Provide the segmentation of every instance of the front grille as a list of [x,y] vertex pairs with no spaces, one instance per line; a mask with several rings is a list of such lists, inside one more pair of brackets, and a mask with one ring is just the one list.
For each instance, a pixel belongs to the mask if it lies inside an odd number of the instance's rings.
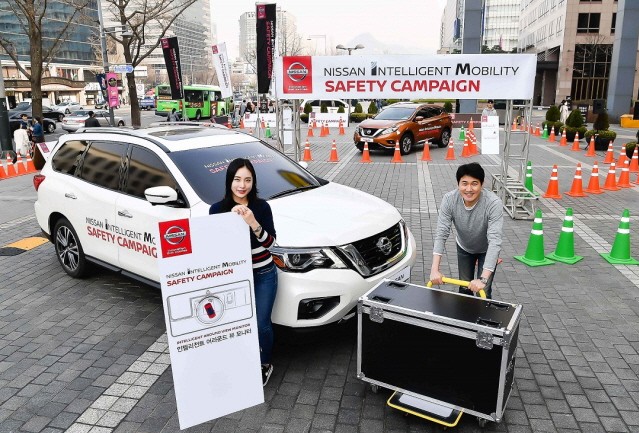
[[377,234],[341,247],[339,249],[348,259],[355,270],[365,277],[372,276],[381,272],[390,267],[403,257],[406,250],[406,242],[404,230],[402,222],[392,225],[394,226]]
[[376,136],[379,129],[373,128],[368,128],[360,127],[361,134],[359,135],[366,137],[372,137]]

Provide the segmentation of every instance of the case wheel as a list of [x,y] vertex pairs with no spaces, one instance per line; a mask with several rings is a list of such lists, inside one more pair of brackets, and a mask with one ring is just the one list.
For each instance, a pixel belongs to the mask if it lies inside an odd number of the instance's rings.
[[379,386],[375,384],[371,384],[371,391],[375,394],[377,394],[379,390]]
[[481,418],[478,417],[478,424],[480,428],[485,428],[488,422],[488,420],[487,419]]

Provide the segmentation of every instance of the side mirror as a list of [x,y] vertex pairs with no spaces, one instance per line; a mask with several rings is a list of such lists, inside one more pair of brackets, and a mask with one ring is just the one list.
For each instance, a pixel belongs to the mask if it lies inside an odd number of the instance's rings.
[[424,117],[422,116],[416,116],[414,120],[416,122],[418,122],[424,120]]
[[177,201],[178,197],[177,192],[172,188],[168,186],[159,186],[145,189],[145,197],[147,201],[154,205],[163,204],[173,203]]
[[298,161],[298,163],[302,168],[307,169],[308,169],[308,163],[305,161]]

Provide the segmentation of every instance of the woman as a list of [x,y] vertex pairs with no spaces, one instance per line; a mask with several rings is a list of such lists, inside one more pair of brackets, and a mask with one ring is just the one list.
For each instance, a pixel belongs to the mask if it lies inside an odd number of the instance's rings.
[[560,107],[560,122],[564,124],[565,124],[567,119],[569,115],[568,105],[566,100],[562,100]]
[[273,332],[271,320],[271,314],[277,290],[277,271],[271,255],[268,249],[274,244],[276,235],[271,208],[267,202],[257,196],[258,192],[256,174],[252,164],[248,159],[238,158],[229,163],[226,175],[226,185],[224,198],[210,207],[209,214],[216,214],[224,212],[234,212],[242,217],[250,229],[252,260],[257,320],[262,370],[263,386],[267,383],[272,373],[273,368],[271,361],[273,342]]

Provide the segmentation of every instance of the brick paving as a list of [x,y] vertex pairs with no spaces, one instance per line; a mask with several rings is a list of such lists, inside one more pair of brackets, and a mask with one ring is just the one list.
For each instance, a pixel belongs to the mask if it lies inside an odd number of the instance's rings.
[[[150,433],[179,431],[171,374],[163,344],[165,329],[160,292],[99,268],[86,280],[73,280],[61,272],[50,243],[16,256],[0,257],[0,432],[87,432]],[[503,262],[495,278],[495,298],[524,305],[517,354],[514,389],[501,424],[490,424],[483,430],[506,432],[639,432],[639,266],[608,265],[598,253],[610,251],[623,208],[631,209],[631,251],[639,257],[638,187],[581,198],[541,199],[546,253],[554,250],[567,206],[575,212],[575,251],[585,259],[574,265],[557,264],[532,269],[511,258],[524,253],[532,222],[504,218]],[[273,376],[265,390],[266,403],[186,430],[190,432],[440,432],[438,425],[393,410],[385,404],[390,392],[381,389],[377,394],[356,378],[356,323],[352,322],[302,336],[277,329]],[[360,153],[352,148],[352,125],[346,135],[312,139],[313,158],[308,168],[318,176],[371,193],[398,207],[417,240],[418,260],[412,270],[412,282],[423,283],[429,272],[438,204],[443,194],[455,186],[454,172],[459,162],[478,161],[490,172],[499,172],[499,157],[485,155],[445,162],[446,149],[431,148],[432,163],[419,162],[422,149],[404,157],[405,164],[390,164],[391,154],[372,153],[373,164],[359,164]],[[35,195],[29,176],[0,181],[3,205],[0,209],[0,247],[39,232],[32,208]],[[532,137],[530,155],[533,164],[535,189],[545,192],[553,163],[559,166],[560,192],[569,191],[577,162],[581,162],[586,186],[594,158]],[[480,432],[474,417],[462,416],[457,432]],[[340,163],[327,163],[331,139],[337,139]],[[444,259],[443,272],[455,276],[456,259],[452,253]],[[635,131],[618,129],[616,145],[634,138]],[[602,186],[607,170],[603,152],[597,152]],[[452,238],[446,246],[454,252]]]

